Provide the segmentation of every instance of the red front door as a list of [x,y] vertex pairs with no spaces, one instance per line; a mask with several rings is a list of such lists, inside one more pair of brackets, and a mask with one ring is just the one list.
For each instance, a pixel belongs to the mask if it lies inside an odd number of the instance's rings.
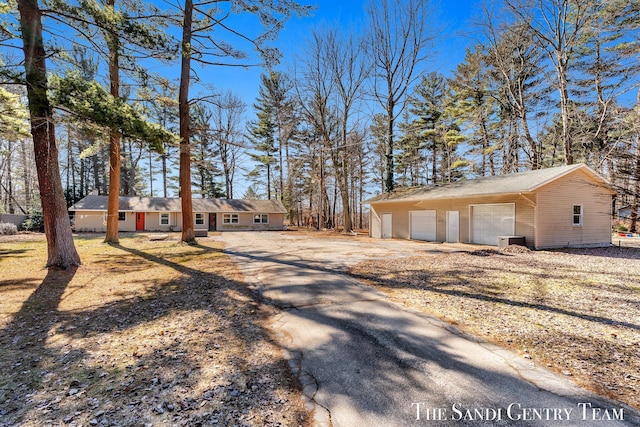
[[137,212],[136,215],[136,230],[139,231],[144,231],[145,227],[145,214],[142,212]]

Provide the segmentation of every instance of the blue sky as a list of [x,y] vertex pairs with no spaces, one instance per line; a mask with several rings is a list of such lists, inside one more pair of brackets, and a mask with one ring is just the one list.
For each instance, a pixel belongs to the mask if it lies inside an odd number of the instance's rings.
[[[432,3],[434,12],[433,16],[426,17],[438,31],[432,56],[428,63],[423,64],[423,72],[436,71],[446,75],[452,72],[464,58],[466,47],[476,43],[469,35],[469,25],[473,16],[478,14],[478,10],[482,0],[441,0],[441,3]],[[316,2],[316,9],[312,16],[301,18],[293,18],[286,23],[278,38],[272,45],[278,47],[283,55],[282,63],[276,68],[285,72],[290,71],[294,57],[304,55],[304,45],[313,27],[323,23],[336,24],[346,29],[363,22],[365,18],[365,5],[368,0],[326,0]],[[251,120],[255,118],[253,107],[260,86],[260,76],[265,70],[258,67],[251,68],[223,67],[201,67],[194,65],[196,71],[202,79],[213,86],[216,91],[231,91],[242,98],[247,107],[244,119]],[[246,189],[247,183],[241,177],[235,184],[236,197],[241,197]],[[239,17],[239,28],[243,25],[256,25],[249,17]],[[243,167],[251,169],[248,158],[241,158],[238,163]],[[192,96],[199,92],[195,86],[191,91]],[[304,4],[312,4],[302,0],[298,0]],[[244,172],[236,175],[243,176]]]
[[[482,0],[443,0],[439,3],[433,3],[434,16],[425,18],[432,21],[439,30],[435,48],[431,60],[425,65],[426,71],[437,71],[447,75],[464,59],[465,48],[474,42],[465,33],[469,28],[470,19],[476,12]],[[294,57],[304,53],[304,42],[313,27],[323,22],[334,23],[346,28],[364,21],[366,0],[349,1],[340,0],[315,1],[316,9],[312,16],[292,19],[287,22],[279,37],[273,44],[279,48],[284,56],[278,69],[285,71],[289,69]],[[260,74],[265,71],[260,68],[208,67],[204,69],[195,68],[197,72],[218,90],[230,90],[242,97],[248,108],[247,114],[251,114],[251,107],[258,93]],[[302,1],[303,4],[315,4]]]
[[[434,15],[423,18],[438,29],[438,38],[431,60],[425,64],[424,72],[435,71],[448,74],[463,60],[466,47],[474,42],[461,34],[468,29],[471,17],[476,13],[478,6],[483,0],[432,0]],[[290,71],[293,59],[304,54],[304,43],[308,38],[311,28],[324,22],[331,24],[336,23],[345,29],[362,23],[365,19],[365,5],[368,0],[324,0],[315,2],[316,9],[311,17],[293,18],[286,23],[278,38],[272,44],[280,49],[284,58],[278,69],[285,71]],[[195,71],[206,84],[213,86],[215,92],[230,91],[241,97],[247,106],[245,120],[254,119],[253,105],[259,89],[260,75],[264,70],[258,67],[246,69],[235,67],[208,66],[203,68],[194,64]],[[149,72],[161,74],[178,84],[179,70],[179,62],[177,58],[172,64],[150,64]],[[256,22],[247,16],[239,16],[234,23],[241,32],[247,29],[251,31]],[[210,89],[191,87],[191,98],[211,94]],[[182,0],[148,0],[165,9],[169,4],[182,3]],[[45,28],[51,24],[53,29],[60,30],[54,21],[46,20]],[[236,197],[241,196],[242,177],[235,186],[239,191]],[[297,0],[303,4],[314,4],[314,0]],[[177,28],[168,30],[179,36]],[[106,72],[103,68],[101,75],[106,81]]]

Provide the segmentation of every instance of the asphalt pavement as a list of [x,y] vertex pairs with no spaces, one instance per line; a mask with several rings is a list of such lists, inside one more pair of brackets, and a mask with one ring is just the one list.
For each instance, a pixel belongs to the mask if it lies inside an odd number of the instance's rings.
[[566,378],[551,372],[511,352],[464,334],[447,324],[423,314],[410,311],[388,301],[384,295],[344,274],[349,265],[362,260],[461,250],[459,246],[429,244],[418,242],[372,239],[319,239],[293,232],[225,232],[218,238],[225,242],[225,250],[239,265],[248,284],[279,309],[272,324],[292,368],[301,380],[309,408],[314,411],[315,425],[340,427],[383,426],[640,426],[640,414],[621,403],[604,399],[576,386]]

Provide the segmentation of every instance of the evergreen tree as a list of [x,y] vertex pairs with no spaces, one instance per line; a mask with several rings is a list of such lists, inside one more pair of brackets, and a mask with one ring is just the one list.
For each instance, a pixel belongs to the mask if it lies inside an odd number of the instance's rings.
[[539,125],[534,119],[543,105],[549,105],[548,96],[549,86],[542,83],[546,80],[540,66],[544,61],[542,50],[537,44],[532,42],[534,35],[529,27],[520,23],[502,24],[487,10],[484,20],[484,34],[487,40],[485,60],[490,69],[495,86],[493,95],[499,105],[499,126],[497,130],[503,151],[502,173],[518,172],[519,168],[520,151],[524,152],[528,159],[526,167],[535,170],[542,166],[542,145],[531,129]]
[[570,120],[571,109],[570,78],[576,64],[578,51],[582,43],[583,37],[597,13],[594,7],[597,2],[578,0],[504,0],[512,14],[517,17],[520,25],[524,25],[531,30],[533,40],[544,52],[554,72],[554,82],[560,103],[561,125],[561,140],[565,165],[573,164],[575,159],[575,149],[569,130],[571,125]]
[[[102,2],[95,0],[78,0],[77,4],[59,0],[50,0],[53,8],[73,28],[78,28],[80,34],[85,35],[90,43],[94,43],[93,37],[102,36],[107,49],[97,49],[98,53],[103,53],[106,59],[109,76],[110,95],[115,99],[121,98],[121,70],[124,64],[125,69],[136,72],[144,77],[147,73],[137,62],[143,57],[153,56],[167,58],[175,49],[165,32],[157,28],[163,21],[153,18],[157,13],[156,8],[128,0],[121,0],[122,11],[117,8],[115,0],[106,0]],[[121,145],[122,135],[114,122],[109,127],[109,193],[105,242],[118,244],[118,202],[121,190]],[[127,169],[131,177],[134,169]],[[133,190],[126,190],[127,195]]]
[[[179,24],[182,31],[181,48],[181,65],[179,97],[180,149],[180,186],[182,201],[182,241],[189,243],[195,242],[191,196],[190,159],[190,107],[189,91],[191,84],[192,60],[209,65],[246,65],[238,61],[246,60],[247,54],[221,39],[214,39],[212,33],[214,29],[222,31],[243,42],[248,42],[260,52],[263,61],[268,65],[278,61],[278,51],[265,45],[266,41],[274,37],[282,27],[284,22],[295,14],[299,16],[305,15],[310,11],[309,7],[302,6],[292,0],[284,0],[276,3],[265,0],[258,0],[247,2],[220,2],[209,2],[195,3],[191,0],[185,0],[180,16]],[[231,15],[245,13],[255,16],[263,27],[263,32],[253,37],[225,23]],[[229,63],[223,62],[230,59]]]
[[484,53],[479,46],[473,50],[467,50],[465,61],[459,64],[453,77],[448,81],[452,92],[454,112],[452,111],[458,122],[462,124],[466,130],[467,142],[472,153],[480,156],[480,161],[476,168],[476,173],[481,176],[490,175],[496,175],[499,167],[495,153],[499,148],[496,144],[497,139],[494,130],[497,112],[495,98],[492,94],[493,89],[491,75],[486,63]]
[[404,101],[416,76],[416,67],[427,58],[426,52],[430,43],[430,36],[427,25],[429,13],[427,0],[381,0],[383,1],[369,1],[367,9],[370,31],[368,50],[373,57],[374,93],[376,99],[384,110],[387,122],[386,137],[386,154],[385,191],[390,192],[394,187],[395,123],[404,108]]
[[41,197],[43,220],[48,249],[47,267],[57,266],[67,268],[80,265],[81,261],[74,244],[61,181],[57,146],[51,105],[47,92],[48,82],[46,60],[47,55],[44,47],[41,11],[36,0],[18,0],[21,36],[23,45],[25,74],[35,158]]
[[[259,116],[258,121],[266,124],[261,129],[259,139],[263,142],[268,140],[267,145],[271,144],[277,153],[277,169],[279,173],[277,179],[277,198],[283,201],[286,209],[290,210],[291,206],[290,189],[291,191],[289,149],[297,127],[297,119],[294,109],[294,103],[291,94],[293,83],[287,75],[276,71],[270,71],[269,74],[262,74],[258,97],[254,106]],[[259,151],[269,152],[270,147],[263,146]],[[265,132],[272,132],[271,136],[266,135]],[[272,117],[265,117],[268,113]]]
[[217,198],[226,195],[217,179],[223,174],[215,162],[215,132],[211,127],[214,116],[213,113],[206,104],[196,104],[192,110],[192,116],[191,120],[193,132],[192,145],[193,143],[192,162],[197,179],[195,185],[202,198]]
[[249,153],[250,157],[256,162],[256,168],[251,173],[252,178],[263,177],[264,179],[263,184],[265,187],[268,201],[272,199],[272,184],[273,170],[277,163],[276,153],[278,152],[275,141],[275,134],[276,126],[273,120],[274,116],[272,107],[269,103],[265,105],[253,105],[257,111],[257,120],[249,124],[250,141],[253,141],[255,153]]
[[433,72],[423,76],[408,101],[408,110],[414,119],[409,128],[414,134],[417,140],[420,141],[419,148],[424,153],[420,156],[429,164],[425,166],[425,178],[427,183],[435,184],[442,181],[444,174],[443,167],[446,163],[447,148],[446,135],[449,126],[445,122],[446,106],[445,102],[448,89],[446,81],[441,74]]

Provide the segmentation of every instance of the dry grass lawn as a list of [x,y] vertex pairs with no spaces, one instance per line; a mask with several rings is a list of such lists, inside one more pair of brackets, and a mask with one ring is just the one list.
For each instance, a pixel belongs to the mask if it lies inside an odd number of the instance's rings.
[[351,272],[386,293],[393,301],[445,320],[470,333],[514,350],[573,379],[576,383],[602,395],[622,401],[640,409],[640,248],[611,248],[602,249],[503,253],[493,250],[420,257],[369,261],[355,266]]
[[120,245],[105,245],[100,235],[76,237],[76,244],[84,265],[74,270],[45,270],[46,243],[42,235],[0,236],[0,426],[83,425],[153,426],[158,425],[184,425],[295,426],[307,424],[307,417],[298,387],[269,332],[268,311],[243,284],[235,267],[221,251],[221,243],[205,238],[195,246],[179,244],[177,234],[164,241],[150,241],[147,235],[122,235]]

